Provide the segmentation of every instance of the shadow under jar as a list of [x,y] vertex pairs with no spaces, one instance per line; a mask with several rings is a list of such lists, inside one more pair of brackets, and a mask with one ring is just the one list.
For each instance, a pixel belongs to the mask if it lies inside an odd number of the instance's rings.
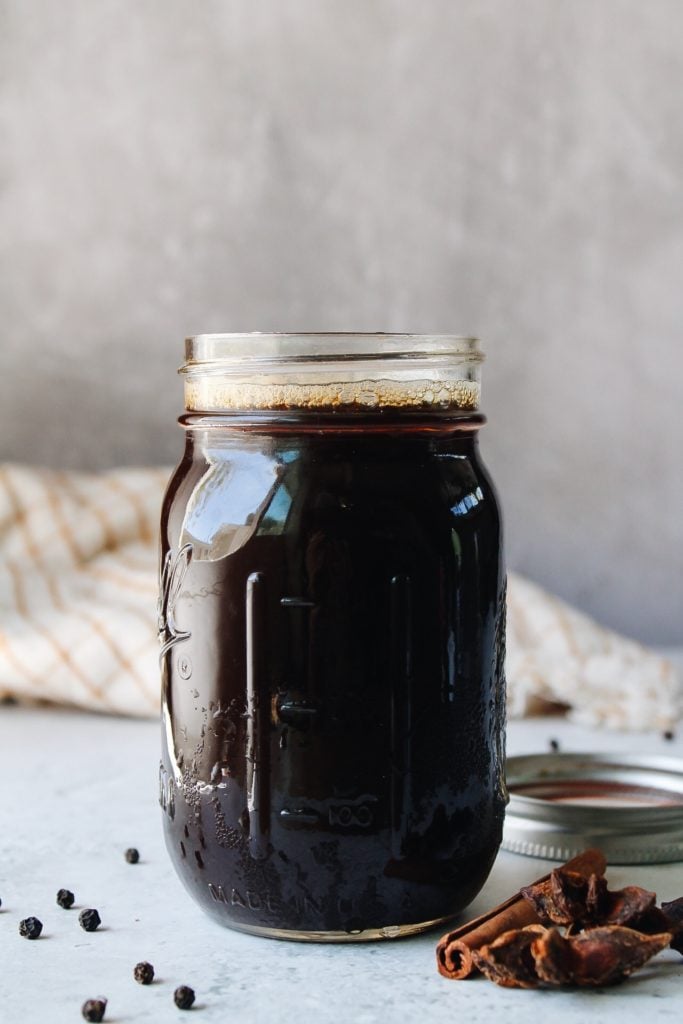
[[340,335],[203,335],[187,340],[184,368],[186,450],[163,501],[159,629],[162,648],[163,736],[160,787],[167,845],[178,874],[194,898],[224,925],[267,936],[325,941],[389,938],[414,933],[451,918],[471,901],[485,882],[499,847],[507,795],[504,783],[504,574],[499,511],[493,486],[478,456],[480,350],[476,340],[449,336]]

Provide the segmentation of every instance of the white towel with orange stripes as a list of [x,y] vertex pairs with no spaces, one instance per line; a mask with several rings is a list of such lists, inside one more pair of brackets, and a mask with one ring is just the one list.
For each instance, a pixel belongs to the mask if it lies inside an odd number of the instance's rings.
[[[168,471],[159,469],[123,469],[97,474],[62,472],[10,464],[0,465],[0,695],[57,702],[108,712],[149,716],[158,712],[159,679],[156,611],[159,509]],[[625,729],[671,728],[681,713],[679,679],[672,665],[655,653],[609,631],[526,580],[511,573],[508,588],[508,710],[513,718],[560,706],[581,723]]]

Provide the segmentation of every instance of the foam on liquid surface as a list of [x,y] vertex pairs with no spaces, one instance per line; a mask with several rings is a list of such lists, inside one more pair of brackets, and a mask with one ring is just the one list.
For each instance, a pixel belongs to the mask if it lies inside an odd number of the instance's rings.
[[414,380],[368,380],[348,382],[296,383],[245,381],[234,382],[223,379],[190,378],[185,381],[185,403],[188,411],[236,410],[355,409],[398,408],[475,410],[479,407],[480,387],[478,382],[463,379],[449,380],[418,379]]

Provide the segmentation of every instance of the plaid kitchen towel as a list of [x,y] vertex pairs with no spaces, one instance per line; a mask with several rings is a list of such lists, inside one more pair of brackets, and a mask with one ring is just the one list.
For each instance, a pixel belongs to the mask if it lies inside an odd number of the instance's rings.
[[[158,712],[159,684],[156,601],[157,593],[157,535],[160,504],[169,471],[164,469],[123,469],[97,474],[64,472],[9,464],[0,465],[0,695],[63,703],[110,712],[149,716]],[[657,654],[606,629],[523,578],[510,573],[508,588],[508,713],[515,718],[559,705],[581,723],[625,729],[669,728],[679,717],[679,679],[672,665]]]
[[128,469],[99,474],[65,473],[14,465],[0,465],[0,693],[72,704],[107,711],[150,716],[158,712],[159,676],[156,634],[157,540],[160,501],[168,471]]

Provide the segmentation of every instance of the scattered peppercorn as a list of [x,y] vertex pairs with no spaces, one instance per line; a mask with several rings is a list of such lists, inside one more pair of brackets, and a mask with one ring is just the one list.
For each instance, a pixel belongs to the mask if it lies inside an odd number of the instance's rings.
[[96,930],[101,923],[100,915],[96,909],[89,908],[81,911],[79,915],[79,922],[81,926],[85,931],[92,932]]
[[130,848],[125,851],[125,858],[128,863],[133,864],[138,864],[140,856],[139,851],[135,848]]
[[105,998],[99,998],[95,999],[90,999],[83,1003],[81,1011],[84,1019],[93,1024],[98,1024],[103,1020],[107,1002]]
[[663,738],[667,741],[671,741],[675,738],[675,734],[673,730],[666,730],[663,734]]
[[41,921],[37,918],[32,916],[20,921],[19,926],[19,931],[20,935],[28,939],[33,940],[38,939],[41,934],[43,926]]
[[56,901],[59,906],[65,909],[70,909],[73,905],[75,898],[74,893],[67,889],[61,888],[63,889],[58,890],[56,897]]
[[148,962],[143,961],[135,965],[134,972],[134,977],[137,982],[143,985],[147,985],[151,984],[154,978],[154,966]]
[[560,745],[558,740],[554,738],[549,740],[549,747],[552,752],[558,752],[560,749]]
[[191,987],[184,985],[180,985],[174,992],[174,1002],[179,1009],[185,1010],[189,1010],[192,1006],[195,1000],[195,992]]

